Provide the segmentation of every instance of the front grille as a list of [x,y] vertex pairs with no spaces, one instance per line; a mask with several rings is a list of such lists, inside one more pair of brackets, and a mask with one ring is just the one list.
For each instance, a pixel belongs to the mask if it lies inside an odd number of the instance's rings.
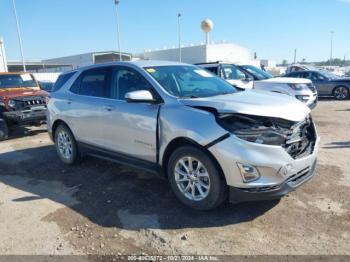
[[318,93],[317,92],[316,86],[312,83],[308,83],[310,84],[307,84],[308,88],[314,93]]
[[38,96],[32,97],[34,96],[29,96],[31,97],[19,97],[11,99],[11,100],[15,101],[15,106],[13,109],[17,111],[31,110],[33,108],[41,106],[46,106],[46,102],[44,97]]
[[288,137],[286,143],[284,147],[288,154],[294,159],[301,158],[312,154],[314,150],[316,141],[316,132],[315,127],[311,118],[311,116],[304,121],[297,124],[293,127],[292,132]]

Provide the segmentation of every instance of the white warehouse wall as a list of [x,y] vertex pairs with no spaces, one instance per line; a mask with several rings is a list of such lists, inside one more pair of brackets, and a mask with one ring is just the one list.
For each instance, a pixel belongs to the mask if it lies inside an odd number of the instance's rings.
[[[183,47],[182,50],[182,62],[186,63],[195,64],[193,63],[212,62],[219,61],[247,63],[250,59],[250,50],[244,47],[235,44],[227,43],[223,43],[219,44],[202,45]],[[172,49],[168,49],[151,51],[145,52],[139,56],[144,59],[154,60],[158,60],[179,61],[179,48],[173,48]]]
[[[201,45],[197,46],[183,47],[181,51],[182,53],[182,62],[191,64],[194,63],[198,63],[206,60],[206,46],[204,45]],[[177,48],[174,48],[170,49],[158,50],[146,52],[145,52],[139,56],[144,59],[151,60],[158,60],[175,61],[179,61],[179,49]]]
[[207,45],[207,57],[205,62],[213,62],[220,61],[236,63],[248,63],[250,60],[250,51],[249,49],[235,44],[229,43],[225,43],[221,44],[215,44]]

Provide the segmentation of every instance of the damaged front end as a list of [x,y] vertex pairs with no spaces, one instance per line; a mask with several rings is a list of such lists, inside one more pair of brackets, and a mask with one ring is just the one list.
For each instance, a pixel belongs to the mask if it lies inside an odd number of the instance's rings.
[[290,156],[294,159],[302,158],[302,157],[307,156],[313,153],[315,146],[317,137],[315,127],[311,118],[311,116],[309,116],[304,120],[300,122],[296,122],[278,118],[248,115],[233,113],[229,113],[227,114],[217,114],[217,122],[225,129],[239,138],[249,142],[261,144],[279,146],[283,147]]

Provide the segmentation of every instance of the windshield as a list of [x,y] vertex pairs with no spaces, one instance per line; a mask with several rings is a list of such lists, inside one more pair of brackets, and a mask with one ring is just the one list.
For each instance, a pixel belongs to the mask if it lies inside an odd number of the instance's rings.
[[247,71],[255,77],[260,80],[263,80],[272,78],[274,77],[270,74],[254,66],[250,65],[244,65],[240,67]]
[[225,81],[207,71],[195,66],[161,66],[157,67],[148,67],[144,69],[170,94],[180,98],[194,98],[207,97],[225,94],[231,94],[237,92],[236,88]]
[[0,89],[3,88],[9,88],[28,87],[37,87],[37,85],[35,81],[31,75],[29,74],[6,74],[4,75],[0,75]]
[[320,74],[324,76],[329,79],[340,79],[341,77],[336,75],[333,73],[326,71],[320,71]]

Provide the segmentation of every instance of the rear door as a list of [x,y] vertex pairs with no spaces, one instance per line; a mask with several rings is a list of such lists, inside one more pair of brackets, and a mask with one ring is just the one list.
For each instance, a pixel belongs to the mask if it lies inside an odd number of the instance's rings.
[[160,105],[149,103],[130,103],[125,100],[126,93],[134,91],[145,90],[151,91],[156,95],[150,83],[138,72],[130,67],[122,66],[117,66],[113,68],[111,76],[111,85],[109,97],[105,101],[105,105],[100,122],[103,134],[103,147],[112,151],[152,162],[156,162],[157,150],[157,118]]
[[103,110],[105,107],[105,99],[108,95],[109,91],[109,83],[111,68],[109,67],[101,67],[84,71],[71,87],[70,92],[72,92],[67,101],[66,110],[64,111],[65,117],[77,140],[91,145],[102,146],[104,140],[103,133],[103,129],[101,125],[101,119]]

